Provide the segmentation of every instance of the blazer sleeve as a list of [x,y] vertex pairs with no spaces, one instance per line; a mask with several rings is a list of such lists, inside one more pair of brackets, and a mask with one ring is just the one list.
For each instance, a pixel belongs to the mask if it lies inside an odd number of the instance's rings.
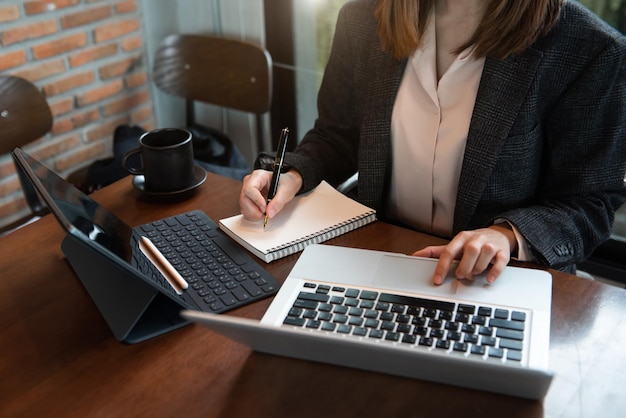
[[609,43],[581,69],[577,78],[562,95],[551,111],[545,129],[544,175],[537,194],[539,198],[533,206],[508,211],[501,216],[511,221],[525,237],[537,262],[552,267],[559,268],[580,262],[587,258],[596,247],[610,236],[615,212],[626,200],[624,177],[626,166],[626,44],[623,36]]

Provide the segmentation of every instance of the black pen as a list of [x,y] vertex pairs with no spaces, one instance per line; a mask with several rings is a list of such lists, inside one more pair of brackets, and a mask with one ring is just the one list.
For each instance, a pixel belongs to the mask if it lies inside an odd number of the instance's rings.
[[[270,185],[267,197],[267,205],[273,199],[276,193],[282,168],[288,140],[289,128],[282,128],[281,135],[278,143],[278,147],[273,167],[273,171]],[[265,214],[263,226],[265,228],[267,224],[268,220],[267,214]]]

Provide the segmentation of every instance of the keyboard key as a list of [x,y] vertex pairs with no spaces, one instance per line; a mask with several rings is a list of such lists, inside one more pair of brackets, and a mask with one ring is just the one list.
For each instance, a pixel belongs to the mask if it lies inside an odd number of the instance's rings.
[[403,305],[414,306],[428,308],[442,310],[453,311],[455,307],[455,304],[451,302],[441,301],[414,297],[402,295],[395,295],[387,293],[381,293],[379,300],[385,302],[402,304]]
[[348,308],[345,306],[339,305],[335,305],[332,311],[333,313],[340,314],[345,314],[348,312]]
[[310,319],[312,320],[308,320],[306,324],[306,328],[315,329],[319,328],[321,324],[321,321]]
[[331,321],[332,319],[332,314],[328,312],[319,312],[318,319],[324,321]]
[[515,321],[520,321],[522,322],[526,320],[526,313],[518,311],[513,311],[511,314],[511,319]]
[[355,327],[353,331],[353,335],[360,336],[366,336],[367,334],[367,329],[363,327]]
[[432,347],[431,346],[433,345],[434,341],[432,338],[426,337],[421,337],[419,341],[419,345]]
[[378,320],[367,318],[369,319],[366,319],[364,326],[368,328],[378,328],[379,324],[380,321]]
[[444,349],[446,350],[450,348],[450,342],[446,340],[438,340],[435,345],[435,347],[440,349]]
[[312,301],[297,299],[292,306],[307,309],[315,309],[318,307],[318,303],[314,301]]
[[359,326],[363,324],[364,320],[364,318],[351,316],[350,318],[349,316],[348,324],[354,326]]
[[476,345],[472,345],[470,352],[473,354],[479,355],[481,356],[485,354],[486,350],[484,346]]
[[371,329],[368,335],[369,335],[370,338],[375,338],[380,339],[382,338],[384,334],[383,331],[375,329]]
[[399,341],[400,337],[400,334],[396,332],[387,332],[385,335],[384,339],[388,341]]
[[467,314],[472,315],[475,313],[476,309],[475,305],[461,304],[460,303],[457,309],[458,312]]
[[492,308],[488,307],[486,307],[481,306],[478,310],[478,315],[487,317],[491,317],[492,313]]
[[323,322],[321,328],[322,330],[327,331],[334,331],[336,327],[336,324],[331,322]]
[[360,295],[361,299],[372,300],[376,300],[378,296],[378,292],[363,290]]
[[490,327],[504,328],[514,330],[523,331],[524,329],[524,322],[506,320],[504,319],[492,319],[488,322]]
[[303,311],[303,309],[301,308],[293,307],[289,310],[288,315],[288,316],[297,317],[301,316]]
[[502,338],[511,339],[513,340],[522,341],[524,337],[524,333],[520,331],[505,329],[498,329],[496,332],[496,336]]
[[503,350],[499,348],[492,348],[494,347],[490,348],[488,353],[489,357],[499,358],[503,358],[504,354],[504,350]]
[[298,318],[287,316],[283,322],[283,324],[289,325],[302,326],[305,324],[306,320],[302,318]]
[[468,348],[468,346],[466,343],[460,342],[456,342],[453,346],[453,350],[459,352],[467,352]]
[[505,348],[511,350],[522,351],[523,347],[523,342],[521,341],[505,339],[503,338],[504,339],[500,339],[499,346],[501,348]]
[[346,315],[341,314],[337,314],[333,316],[333,320],[332,321],[336,323],[344,324],[348,322],[348,316]]
[[508,319],[509,313],[509,311],[504,309],[496,309],[494,315],[495,318],[502,319]]
[[298,299],[313,301],[322,302],[328,302],[330,297],[326,294],[313,293],[305,292],[300,292],[298,296]]
[[362,316],[364,311],[363,310],[362,308],[351,307],[348,311],[348,314],[351,316]]

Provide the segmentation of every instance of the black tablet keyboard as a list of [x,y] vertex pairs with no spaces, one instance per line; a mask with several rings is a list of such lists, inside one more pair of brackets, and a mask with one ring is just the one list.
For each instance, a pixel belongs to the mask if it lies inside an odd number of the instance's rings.
[[[241,247],[222,232],[214,221],[201,211],[192,211],[135,227],[134,248],[134,265],[155,282],[158,286],[171,295],[182,300],[186,305],[198,310],[216,313],[227,311],[275,294],[279,287],[278,282]],[[158,249],[190,286],[179,296],[166,279],[138,248],[138,239],[142,236],[147,237]]]

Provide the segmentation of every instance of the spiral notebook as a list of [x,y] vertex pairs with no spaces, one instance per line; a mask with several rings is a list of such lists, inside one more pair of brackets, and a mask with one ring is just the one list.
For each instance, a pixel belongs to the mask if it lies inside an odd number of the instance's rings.
[[323,242],[370,223],[376,219],[376,211],[344,195],[323,180],[316,188],[306,194],[298,195],[289,203],[263,228],[263,221],[252,222],[244,219],[242,214],[219,220],[219,226],[224,232],[259,258],[268,263],[302,250],[308,245]]

